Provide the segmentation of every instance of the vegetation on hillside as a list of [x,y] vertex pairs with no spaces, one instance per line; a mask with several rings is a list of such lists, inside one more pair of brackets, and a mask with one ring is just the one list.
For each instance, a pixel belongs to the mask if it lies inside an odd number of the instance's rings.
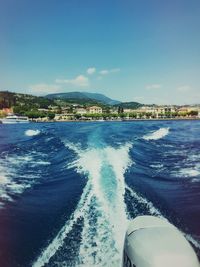
[[121,103],[113,106],[117,107],[120,106],[120,108],[125,109],[137,109],[145,105],[142,104],[137,102],[123,102]]
[[70,101],[74,99],[79,100],[83,100],[84,102],[93,101],[100,104],[110,105],[119,104],[120,102],[121,101],[114,100],[102,94],[97,93],[81,92],[68,92],[66,93],[56,93],[47,95],[46,97],[50,99],[71,100]]
[[57,105],[62,106],[72,105],[75,104],[86,107],[95,105],[97,106],[101,106],[103,108],[109,106],[107,105],[92,99],[87,98],[83,99],[77,98],[69,98],[67,99],[55,99],[54,101]]
[[32,109],[37,108],[48,108],[49,105],[53,105],[55,104],[54,101],[43,97],[39,97],[31,95],[26,94],[14,93],[7,91],[1,91],[0,94],[0,109],[6,108],[17,107],[22,110],[23,110],[27,111],[29,107],[30,108]]

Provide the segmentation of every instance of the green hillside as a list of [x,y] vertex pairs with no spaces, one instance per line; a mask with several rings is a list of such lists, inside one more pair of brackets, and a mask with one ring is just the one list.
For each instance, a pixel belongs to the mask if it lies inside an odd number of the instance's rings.
[[50,99],[61,99],[63,100],[72,102],[72,100],[76,100],[76,102],[81,101],[90,103],[90,101],[94,102],[95,103],[99,103],[107,105],[112,105],[121,103],[119,102],[121,101],[114,100],[102,94],[97,93],[79,92],[69,92],[65,93],[60,93],[48,94],[46,97]]
[[115,107],[119,106],[124,109],[137,109],[145,105],[142,104],[137,102],[123,102],[121,103],[113,106],[115,106]]
[[25,94],[15,93],[7,91],[0,91],[0,108],[9,108],[15,106],[19,106],[23,107],[30,106],[33,108],[46,108],[50,105],[54,104],[55,103],[54,101],[43,97],[39,97],[31,95]]

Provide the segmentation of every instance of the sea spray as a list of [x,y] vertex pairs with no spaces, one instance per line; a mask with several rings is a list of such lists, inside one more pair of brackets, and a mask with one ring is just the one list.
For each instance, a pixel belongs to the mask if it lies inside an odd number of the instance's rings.
[[30,130],[26,130],[25,133],[26,136],[31,136],[29,137],[34,136],[41,134],[40,133],[40,131],[39,130],[35,130],[29,129]]
[[169,131],[169,127],[167,128],[161,128],[158,130],[144,136],[143,135],[143,139],[148,141],[151,140],[158,140],[165,137],[167,134],[168,136]]
[[[26,189],[30,188],[35,184],[39,182],[40,175],[37,169],[41,166],[45,166],[50,165],[50,162],[42,160],[43,159],[37,160],[38,156],[41,156],[41,153],[35,153],[28,152],[27,154],[21,155],[12,154],[14,155],[8,155],[3,159],[1,159],[0,172],[0,206],[4,206],[4,202],[9,202],[14,201],[14,196],[18,196],[23,193]],[[33,170],[31,172],[27,172],[27,166]],[[17,180],[16,178],[17,175]]]

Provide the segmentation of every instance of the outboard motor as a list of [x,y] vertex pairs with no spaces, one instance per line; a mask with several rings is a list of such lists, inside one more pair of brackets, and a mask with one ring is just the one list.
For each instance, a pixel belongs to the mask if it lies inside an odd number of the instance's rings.
[[198,259],[192,247],[179,230],[174,226],[167,221],[163,219],[152,216],[139,216],[133,220],[130,224],[126,233],[124,246],[123,257],[123,267],[200,267]]

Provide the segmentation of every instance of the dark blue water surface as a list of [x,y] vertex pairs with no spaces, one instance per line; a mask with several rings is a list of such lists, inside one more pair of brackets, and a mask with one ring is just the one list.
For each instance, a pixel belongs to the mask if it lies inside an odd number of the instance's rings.
[[104,266],[111,267],[120,266],[124,235],[129,220],[139,215],[150,214],[166,218],[181,230],[200,256],[200,121],[138,121],[136,122],[102,122],[54,123],[10,125],[0,125],[0,266],[6,267],[77,266]]

